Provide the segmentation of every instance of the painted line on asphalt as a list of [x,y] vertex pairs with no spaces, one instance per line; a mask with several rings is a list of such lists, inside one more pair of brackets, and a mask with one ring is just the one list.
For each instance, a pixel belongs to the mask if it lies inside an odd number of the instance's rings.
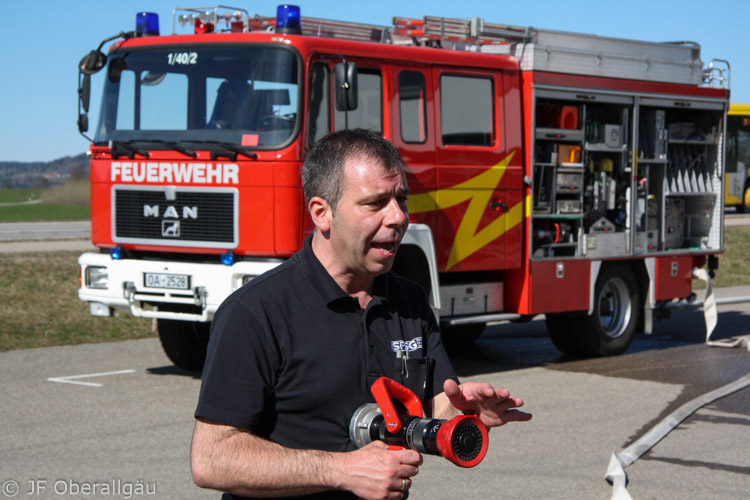
[[104,372],[89,374],[74,375],[61,377],[52,377],[45,379],[50,382],[67,383],[77,385],[81,385],[93,387],[101,387],[103,384],[91,382],[85,382],[78,380],[81,379],[99,377],[134,373],[137,371],[133,369],[128,369],[124,370],[114,371],[108,372]]

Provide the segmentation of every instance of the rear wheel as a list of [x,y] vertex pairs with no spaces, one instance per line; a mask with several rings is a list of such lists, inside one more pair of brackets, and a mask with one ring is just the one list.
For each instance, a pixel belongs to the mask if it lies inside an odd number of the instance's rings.
[[186,370],[197,371],[202,370],[205,361],[210,328],[210,322],[196,322],[162,319],[157,319],[158,333],[163,349],[170,360],[178,367]]
[[579,316],[575,334],[576,343],[583,353],[590,356],[604,356],[621,354],[628,348],[634,339],[640,318],[641,302],[640,293],[632,269],[623,263],[603,267],[596,282],[593,315]]

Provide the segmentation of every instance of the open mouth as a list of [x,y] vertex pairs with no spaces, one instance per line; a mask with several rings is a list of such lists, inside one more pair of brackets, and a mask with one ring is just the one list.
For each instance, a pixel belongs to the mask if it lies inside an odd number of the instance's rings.
[[372,247],[381,251],[388,254],[392,254],[395,253],[398,247],[398,242],[373,242]]

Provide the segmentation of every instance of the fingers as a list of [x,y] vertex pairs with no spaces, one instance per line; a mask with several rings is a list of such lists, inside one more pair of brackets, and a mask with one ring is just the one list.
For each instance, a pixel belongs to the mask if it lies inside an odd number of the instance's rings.
[[521,398],[511,397],[510,392],[504,388],[494,388],[490,383],[466,382],[460,385],[451,380],[447,380],[444,384],[444,391],[450,402],[457,409],[477,414],[488,427],[500,426],[512,421],[529,421],[532,415],[515,409],[523,406],[524,402]]
[[373,441],[365,446],[348,454],[347,458],[344,462],[348,478],[343,488],[353,492],[361,499],[400,499],[403,495],[412,485],[412,477],[416,476],[422,463],[422,456],[418,452],[408,449],[390,450],[386,444],[380,441]]
[[411,478],[406,477],[400,478],[391,486],[394,491],[402,493],[410,489],[413,483]]
[[459,386],[455,381],[451,379],[447,379],[444,383],[443,389],[446,396],[450,399],[460,395],[461,394],[461,390]]
[[[401,464],[417,467],[423,463],[423,457],[419,452],[406,448],[390,449],[389,445],[382,441],[376,440],[367,444],[364,448],[372,448],[384,450],[389,453],[393,453]],[[417,473],[415,472],[409,475],[414,475]]]

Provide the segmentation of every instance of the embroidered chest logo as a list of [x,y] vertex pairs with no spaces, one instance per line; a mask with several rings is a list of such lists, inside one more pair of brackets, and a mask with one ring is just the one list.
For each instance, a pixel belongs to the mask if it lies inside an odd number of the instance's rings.
[[391,347],[394,352],[413,352],[422,348],[422,337],[418,337],[408,341],[404,340],[396,340],[391,342]]

